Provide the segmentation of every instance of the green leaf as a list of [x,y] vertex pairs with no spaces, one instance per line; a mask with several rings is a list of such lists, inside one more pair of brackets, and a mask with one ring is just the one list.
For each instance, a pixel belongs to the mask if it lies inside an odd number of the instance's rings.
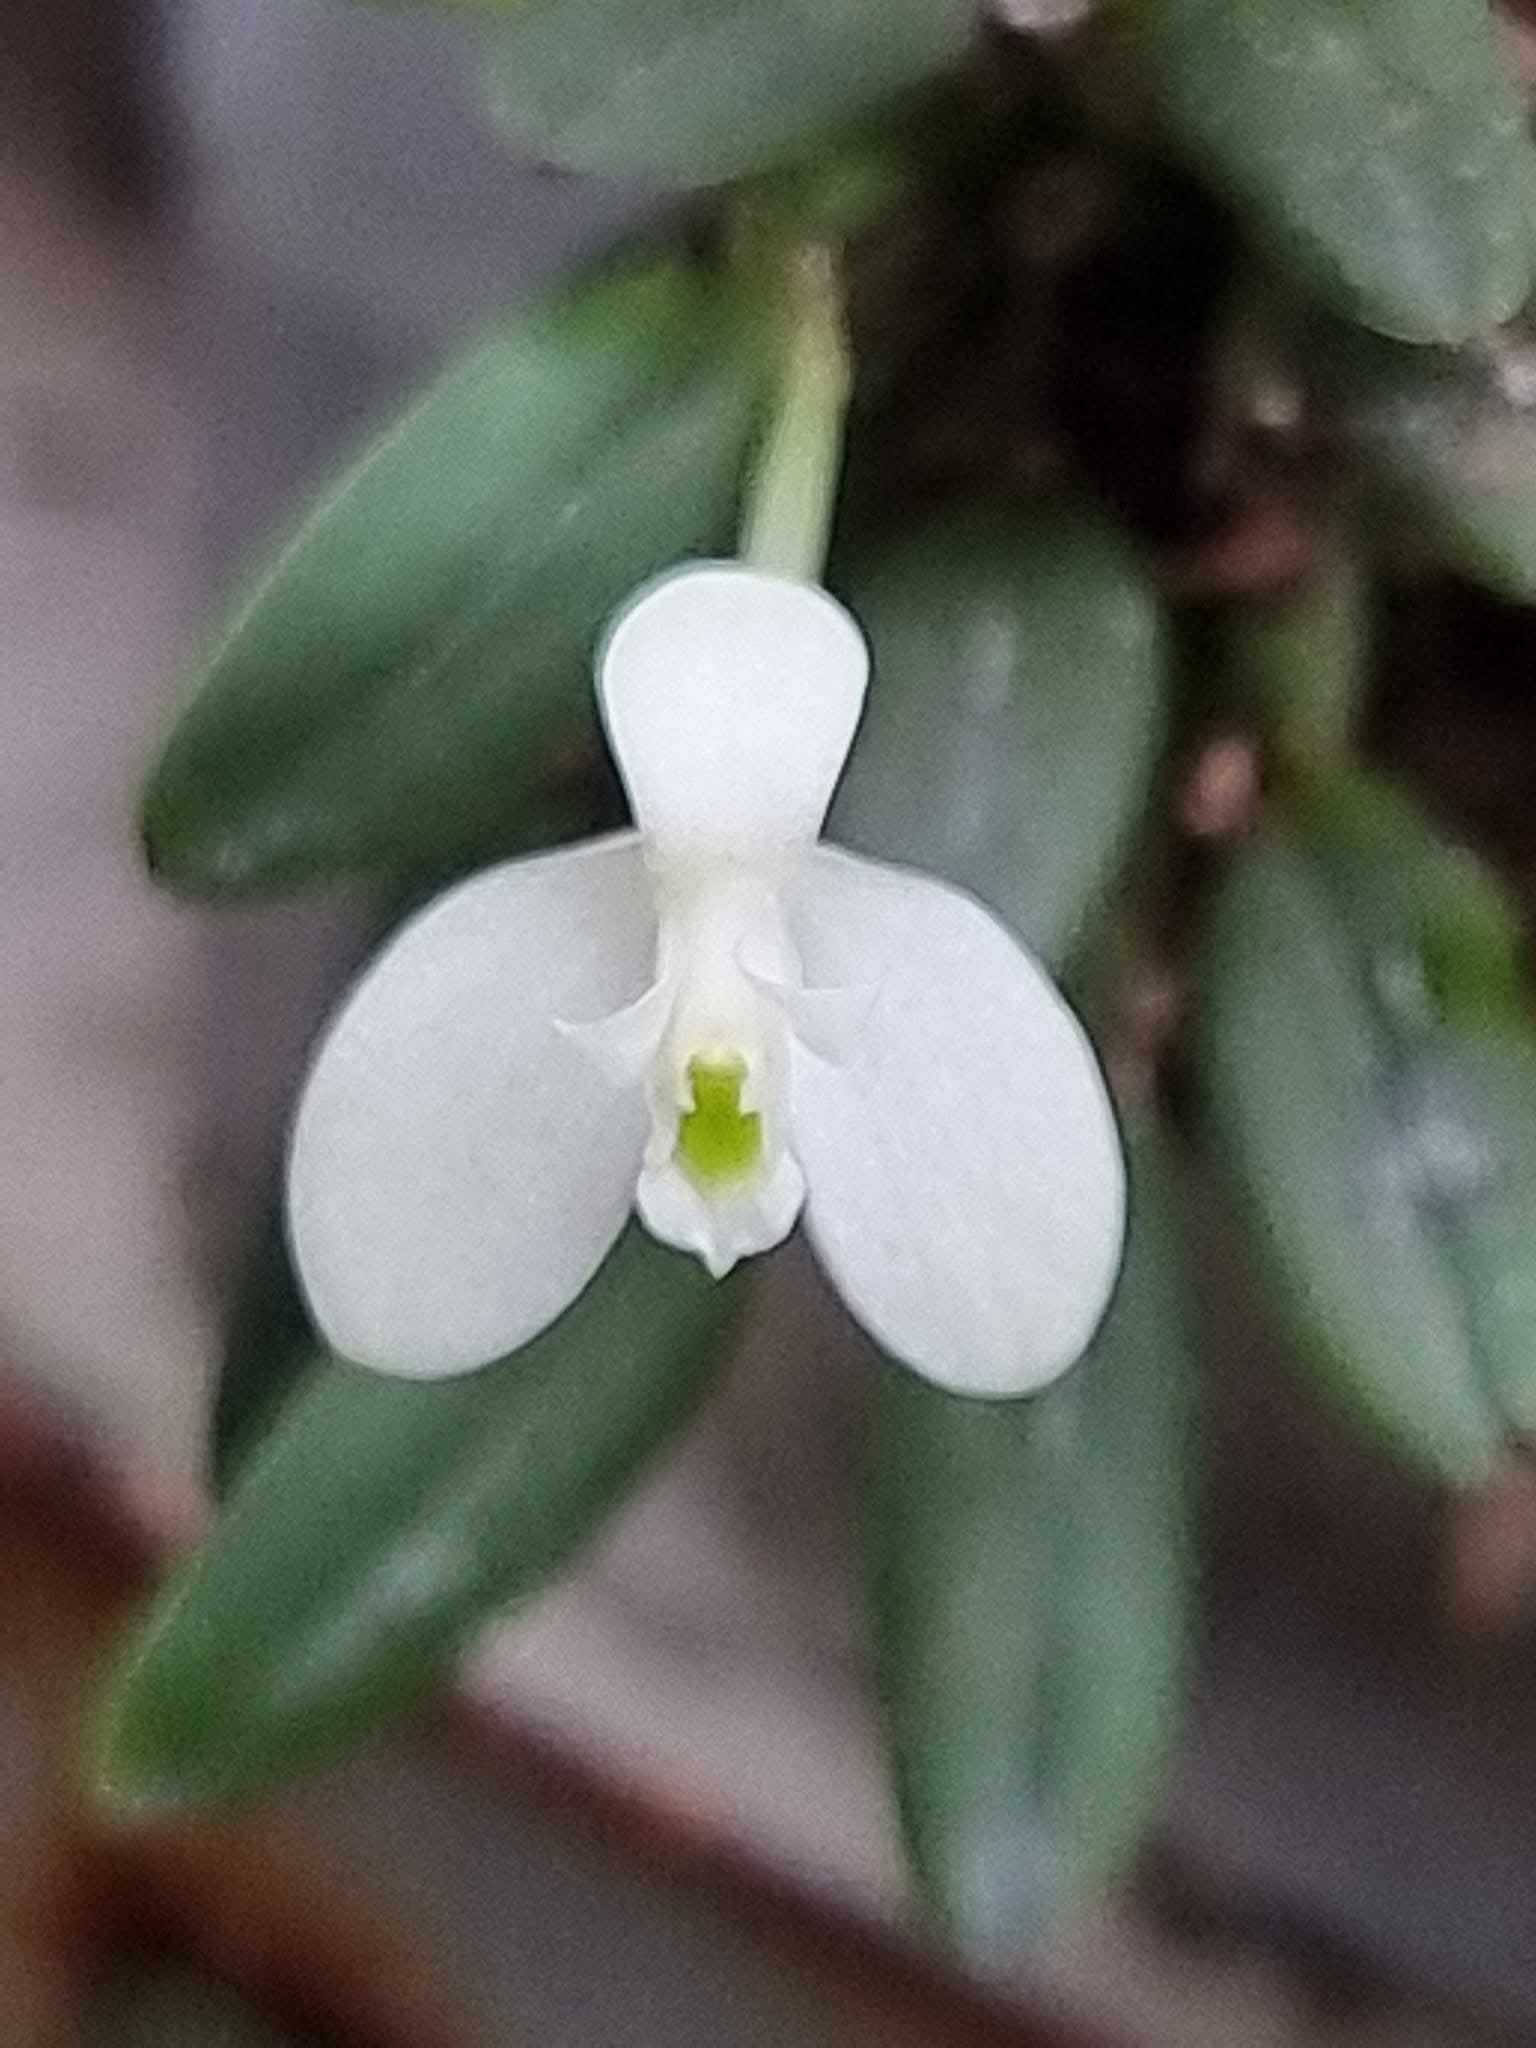
[[386,11],[440,12],[500,16],[519,15],[541,5],[548,4],[548,0],[357,0],[357,4]]
[[1488,0],[1145,0],[1133,10],[1162,109],[1179,138],[1297,276],[1337,310],[1389,335],[1415,342],[1459,342],[1509,318],[1530,294],[1536,238],[1532,209],[1533,168],[1524,107],[1500,49]]
[[455,1654],[487,1619],[537,1594],[630,1488],[647,1459],[696,1407],[725,1337],[735,1290],[711,1284],[698,1265],[631,1231],[569,1314],[520,1353],[465,1378],[431,1384],[390,1378],[323,1360],[246,1467],[212,1536],[156,1602],[109,1701],[100,1765],[102,1795],[126,1811],[155,1813],[244,1798],[332,1759],[398,1715],[448,1671]]
[[1215,905],[1202,971],[1200,1061],[1214,1132],[1228,1161],[1278,1299],[1324,1394],[1372,1438],[1433,1476],[1472,1481],[1495,1464],[1511,1434],[1536,1427],[1536,1048],[1521,999],[1517,925],[1499,889],[1472,855],[1443,841],[1404,799],[1356,775],[1313,793],[1293,824],[1274,824],[1240,853]]
[[669,256],[651,253],[556,292],[517,314],[452,369],[366,453],[305,524],[236,618],[171,734],[144,798],[144,831],[151,861],[162,880],[200,894],[271,892],[334,876],[449,861],[501,836],[506,818],[539,787],[552,744],[587,728],[593,645],[607,615],[637,583],[677,558],[731,547],[742,466],[766,375],[747,306],[732,289]]
[[222,1500],[247,1456],[268,1429],[301,1379],[321,1362],[323,1353],[314,1334],[287,1254],[279,1189],[268,1207],[236,1295],[219,1372],[211,1420],[209,1456],[213,1489]]
[[1029,1402],[994,1404],[955,1398],[893,1367],[877,1420],[873,1537],[879,1672],[905,1835],[913,1871],[932,1909],[967,1949],[993,1959],[1037,1937],[1059,1913],[1118,1874],[1135,1851],[1158,1797],[1180,1709],[1189,1610],[1189,1362],[1181,1274],[1166,1170],[1149,1132],[1134,1142],[1132,1223],[1125,1271],[1108,1319],[1083,1362],[1059,1385]]
[[785,234],[843,242],[856,240],[945,180],[966,147],[975,145],[968,109],[947,101],[941,107],[931,97],[921,123],[914,123],[905,107],[880,112],[840,131],[828,144],[756,183],[752,199],[758,220],[783,222]]
[[709,184],[755,172],[803,153],[858,117],[961,61],[975,28],[972,0],[785,0],[544,0],[541,6],[489,36],[489,80],[493,109],[515,146],[546,161],[583,172],[681,185]]
[[1536,603],[1536,337],[1521,327],[1462,351],[1404,347],[1353,330],[1314,329],[1307,348],[1307,368],[1391,510],[1404,515],[1413,544],[1469,578],[1518,603]]
[[177,1963],[136,1958],[102,1974],[97,1970],[89,1995],[90,2012],[68,2036],[69,2048],[266,2048],[293,2048],[295,2038],[290,2029],[253,2008],[243,1990]]
[[865,851],[932,869],[978,894],[1009,920],[1053,966],[1060,966],[1119,867],[1146,807],[1165,732],[1165,645],[1158,604],[1129,549],[1106,522],[1083,508],[1057,504],[1026,510],[975,507],[945,516],[852,565],[840,582],[872,640],[876,678],[834,816],[835,833]]
[[1268,739],[1285,768],[1300,775],[1327,772],[1348,758],[1354,746],[1370,678],[1371,594],[1363,563],[1352,553],[1338,548],[1306,584],[1269,601],[1236,603],[1218,620],[1216,653],[1223,703],[1254,724]]

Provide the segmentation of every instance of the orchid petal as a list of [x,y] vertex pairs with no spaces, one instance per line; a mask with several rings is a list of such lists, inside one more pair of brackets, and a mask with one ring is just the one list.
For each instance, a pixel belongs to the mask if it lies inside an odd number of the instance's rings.
[[659,1053],[675,1003],[676,990],[668,980],[656,980],[634,1001],[617,1010],[593,1019],[578,1021],[556,1018],[557,1029],[575,1044],[615,1086],[627,1087],[640,1084]]
[[873,984],[843,987],[803,987],[748,973],[749,984],[784,1016],[796,1041],[824,1061],[843,1066],[857,1056],[864,1030],[879,992]]
[[639,1090],[620,1091],[559,1022],[593,1018],[634,1002],[653,973],[657,925],[638,839],[629,833],[489,869],[441,896],[406,926],[364,975],[322,1045],[301,1096],[288,1164],[289,1229],[299,1275],[319,1328],[342,1356],[401,1376],[434,1377],[466,1371],[519,1347],[555,1318],[585,1286],[620,1230],[633,1200],[648,1124]]
[[661,864],[718,857],[744,862],[810,842],[820,829],[862,708],[869,658],[860,629],[840,604],[817,586],[733,564],[713,563],[682,570],[648,587],[614,623],[600,660],[600,695],[605,726],[639,827]]
[[807,860],[790,916],[809,982],[880,987],[856,1060],[837,1069],[797,1046],[792,1099],[793,1142],[807,1180],[807,1227],[826,1269],[854,1315],[888,1351],[952,1391],[987,1396],[1019,1395],[1043,1386],[1074,1362],[1093,1334],[1113,1289],[1122,1248],[1125,1180],[1113,1112],[1088,1038],[1046,974],[995,918],[971,897],[930,878],[821,847]]

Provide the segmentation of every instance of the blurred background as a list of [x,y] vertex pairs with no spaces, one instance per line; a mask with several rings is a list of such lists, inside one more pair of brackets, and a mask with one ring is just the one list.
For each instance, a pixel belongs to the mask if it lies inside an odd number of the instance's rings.
[[[152,1561],[200,1524],[201,1429],[221,1298],[307,1038],[359,940],[346,903],[206,917],[155,897],[139,871],[133,792],[198,629],[252,547],[279,526],[357,429],[485,309],[515,298],[656,202],[515,166],[465,110],[469,86],[450,30],[297,0],[0,0],[0,1003],[0,1911],[0,2033],[7,2043],[547,2043],[557,2048],[827,2043],[1468,2044],[1536,2040],[1536,1483],[1524,1473],[1453,1509],[1359,1459],[1291,1398],[1244,1299],[1219,1203],[1206,1199],[1203,1236],[1220,1405],[1210,1465],[1207,1613],[1191,1732],[1153,1847],[1133,1885],[1016,1973],[970,1982],[908,1925],[862,1669],[842,1500],[861,1382],[841,1325],[800,1260],[779,1262],[724,1395],[579,1575],[474,1659],[460,1701],[416,1734],[258,1820],[178,1838],[102,1839],[70,1789],[80,1697]],[[1442,588],[1403,622],[1390,754],[1431,777],[1450,816],[1536,879],[1527,620]]]

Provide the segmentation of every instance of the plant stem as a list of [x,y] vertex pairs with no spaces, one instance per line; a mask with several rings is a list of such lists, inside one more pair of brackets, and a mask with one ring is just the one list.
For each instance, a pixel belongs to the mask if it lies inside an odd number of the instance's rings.
[[851,381],[836,255],[828,242],[793,243],[783,251],[780,292],[783,331],[780,384],[774,409],[747,489],[740,547],[741,558],[755,567],[811,581],[819,580],[824,568],[842,461],[843,424]]

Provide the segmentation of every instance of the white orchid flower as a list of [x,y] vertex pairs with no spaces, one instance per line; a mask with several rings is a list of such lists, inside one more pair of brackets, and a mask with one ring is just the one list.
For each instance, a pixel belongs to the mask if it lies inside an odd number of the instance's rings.
[[979,902],[945,883],[818,843],[819,831],[861,713],[869,656],[854,619],[821,588],[729,562],[689,566],[643,589],[615,621],[599,658],[599,702],[637,829],[494,867],[450,889],[407,924],[363,976],[320,1048],[299,1105],[288,1170],[289,1226],[298,1269],[319,1327],[341,1355],[387,1372],[424,1377],[461,1373],[516,1349],[557,1317],[589,1281],[635,1206],[653,1235],[699,1256],[714,1275],[784,1239],[802,1212],[820,1261],[852,1313],[886,1350],[950,1389],[994,1397],[1034,1390],[1073,1363],[1093,1333],[1114,1284],[1123,1236],[1124,1178],[1113,1114],[1087,1037],[1040,966]]

